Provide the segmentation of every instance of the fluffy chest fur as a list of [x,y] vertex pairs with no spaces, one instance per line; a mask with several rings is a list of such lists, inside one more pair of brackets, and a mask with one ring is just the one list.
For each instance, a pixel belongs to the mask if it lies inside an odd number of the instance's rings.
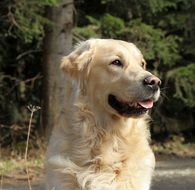
[[[58,173],[61,176],[64,186],[73,185],[79,189],[94,190],[118,190],[145,189],[149,188],[151,175],[154,167],[154,156],[148,144],[149,134],[147,127],[147,121],[143,119],[128,119],[121,121],[113,120],[113,122],[109,122],[110,126],[106,126],[106,121],[103,122],[105,126],[101,126],[94,117],[93,113],[81,106],[73,113],[76,119],[66,122],[72,125],[60,128],[56,128],[53,135],[55,139],[53,143],[55,150],[51,150],[58,152],[57,156],[53,156],[49,159],[49,163]],[[55,136],[60,137],[60,142],[57,142]],[[56,143],[58,144],[58,148],[54,145]],[[140,179],[145,182],[141,184]],[[59,154],[60,150],[63,153]]]

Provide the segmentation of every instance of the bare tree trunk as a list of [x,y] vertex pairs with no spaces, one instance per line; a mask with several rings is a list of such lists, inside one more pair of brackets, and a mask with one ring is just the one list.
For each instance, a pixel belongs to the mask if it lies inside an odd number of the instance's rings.
[[46,133],[46,137],[48,138],[54,125],[58,123],[59,119],[59,115],[63,113],[64,105],[65,94],[64,89],[64,77],[59,67],[60,67],[61,58],[69,53],[72,46],[72,39],[73,17],[73,9],[74,5],[73,0],[62,0],[61,4],[55,7],[49,7],[47,10],[47,18],[53,22],[54,26],[50,28],[46,29],[46,35],[44,43],[44,63],[43,67],[44,79],[43,102],[43,125]]

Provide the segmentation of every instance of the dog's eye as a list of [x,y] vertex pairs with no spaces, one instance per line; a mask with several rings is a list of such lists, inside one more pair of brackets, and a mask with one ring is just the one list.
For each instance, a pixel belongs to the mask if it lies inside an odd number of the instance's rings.
[[114,60],[114,61],[110,63],[113,65],[117,65],[115,66],[123,67],[123,63],[119,60]]
[[144,68],[146,68],[146,63],[147,62],[143,61],[141,63],[142,68],[146,69]]

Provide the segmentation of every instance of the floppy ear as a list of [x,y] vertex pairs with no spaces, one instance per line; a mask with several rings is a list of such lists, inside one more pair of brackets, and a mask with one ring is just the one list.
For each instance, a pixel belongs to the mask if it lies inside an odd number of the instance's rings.
[[91,46],[91,40],[89,40],[87,41],[81,42],[72,53],[71,53],[67,56],[66,56],[62,59],[61,68],[65,73],[76,79],[79,84],[81,92],[84,94],[85,94],[86,90],[86,85],[87,79],[89,72],[90,67],[89,66],[90,61],[91,63],[92,58],[92,54],[93,52]]
[[87,41],[82,42],[78,45],[77,45],[75,50],[67,56],[66,56],[62,59],[61,68],[63,71],[73,77],[73,78],[78,80],[79,78],[80,73],[84,71],[87,67],[90,61],[91,61],[92,55],[92,49],[91,49],[89,40]]

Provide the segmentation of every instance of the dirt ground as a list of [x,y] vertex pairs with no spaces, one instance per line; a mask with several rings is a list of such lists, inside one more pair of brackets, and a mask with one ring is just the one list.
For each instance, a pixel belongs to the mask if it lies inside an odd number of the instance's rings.
[[[154,176],[152,185],[151,190],[195,190],[195,158],[164,158],[162,159],[157,161],[157,164]],[[19,180],[7,179],[3,179],[2,182],[0,190],[29,190],[28,184],[27,181]],[[42,176],[38,179],[32,181],[32,190],[45,190],[44,185],[44,175],[39,175]]]

